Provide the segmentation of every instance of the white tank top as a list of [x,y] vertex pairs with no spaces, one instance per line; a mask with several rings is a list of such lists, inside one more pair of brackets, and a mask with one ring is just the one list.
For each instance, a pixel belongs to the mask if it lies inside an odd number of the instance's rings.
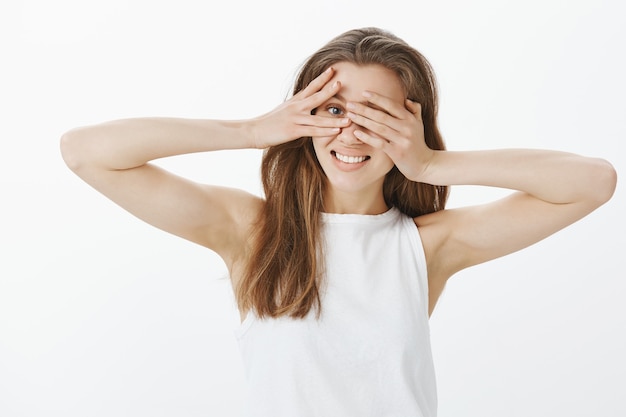
[[424,253],[417,227],[411,218],[393,208],[381,215],[322,214],[326,272],[321,290],[322,302],[321,317],[317,320],[314,309],[303,320],[284,317],[276,319],[259,319],[253,312],[248,315],[236,333],[248,384],[246,416],[254,417],[435,417],[437,404],[436,383],[429,336],[427,271]]

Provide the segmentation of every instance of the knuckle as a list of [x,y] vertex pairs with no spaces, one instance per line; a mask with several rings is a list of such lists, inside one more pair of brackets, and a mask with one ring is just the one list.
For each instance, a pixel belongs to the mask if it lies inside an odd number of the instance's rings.
[[359,115],[351,113],[350,118],[353,122],[359,125],[362,125],[364,118]]
[[407,139],[405,139],[401,141],[399,145],[402,154],[405,155],[409,153],[411,148],[411,141]]
[[380,130],[383,136],[388,137],[389,137],[392,132],[393,132],[392,129],[385,125],[381,125],[381,126]]

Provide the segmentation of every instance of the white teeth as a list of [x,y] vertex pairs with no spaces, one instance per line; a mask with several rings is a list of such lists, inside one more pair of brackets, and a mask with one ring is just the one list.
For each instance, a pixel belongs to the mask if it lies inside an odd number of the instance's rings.
[[365,156],[348,156],[340,154],[336,152],[335,153],[335,157],[341,161],[345,163],[352,164],[359,163],[364,161],[368,158]]

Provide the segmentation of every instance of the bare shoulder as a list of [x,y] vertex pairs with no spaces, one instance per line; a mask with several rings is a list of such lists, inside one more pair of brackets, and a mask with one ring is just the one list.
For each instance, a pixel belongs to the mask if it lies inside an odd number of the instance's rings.
[[452,210],[442,210],[440,211],[417,217],[413,219],[419,230],[421,240],[424,249],[428,273],[429,295],[429,311],[432,312],[449,278],[455,271],[455,254],[448,251],[448,246],[446,243],[450,238],[452,229],[451,225],[456,213]]
[[[441,259],[449,259],[449,254],[442,254],[441,251],[445,249],[446,242],[451,238],[454,220],[459,214],[457,209],[447,209],[431,213],[414,218],[415,223],[419,229],[421,239],[423,244],[427,262],[429,267],[429,271],[434,271],[436,264],[441,263]],[[442,270],[443,265],[440,265],[436,270]]]
[[[209,224],[207,224],[203,231],[200,244],[209,248],[218,253],[229,267],[246,252],[254,226],[258,220],[262,209],[265,203],[261,197],[240,189],[210,185],[203,186],[207,197],[207,209],[209,206],[214,213],[206,213],[208,218],[214,220]],[[215,219],[215,213],[222,213],[219,217]]]
[[[213,238],[212,249],[218,253],[227,266],[233,288],[237,287],[245,273],[254,241],[255,229],[260,219],[265,203],[265,199],[239,189],[211,186],[213,191],[222,195],[224,204],[224,212],[228,214],[221,223],[218,230],[213,229],[207,230],[207,234],[215,234]],[[242,317],[245,317],[245,312],[242,312]]]

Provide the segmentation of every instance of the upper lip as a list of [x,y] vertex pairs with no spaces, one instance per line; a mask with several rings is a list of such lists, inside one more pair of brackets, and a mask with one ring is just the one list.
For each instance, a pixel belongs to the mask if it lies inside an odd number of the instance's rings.
[[370,155],[365,154],[357,154],[352,151],[342,150],[338,150],[334,149],[330,151],[332,152],[330,153],[334,152],[344,156],[357,157],[366,157]]

